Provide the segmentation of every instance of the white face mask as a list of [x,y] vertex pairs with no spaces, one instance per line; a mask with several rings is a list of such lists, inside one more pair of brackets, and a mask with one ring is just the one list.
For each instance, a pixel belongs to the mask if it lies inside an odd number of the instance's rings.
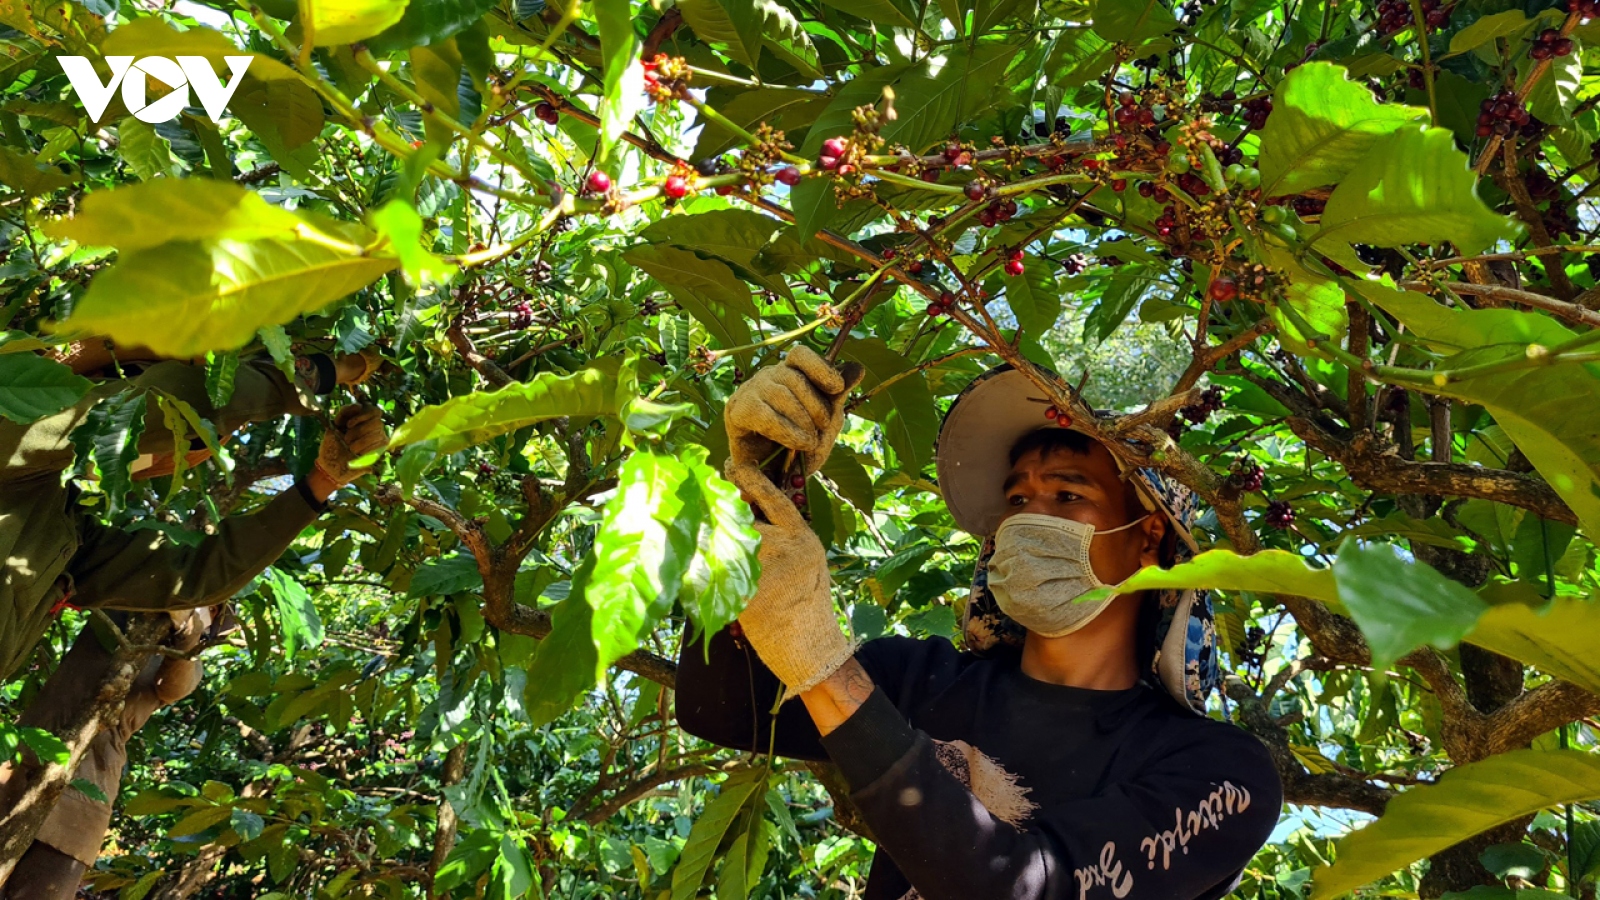
[[1020,513],[1003,521],[995,537],[995,550],[988,564],[988,586],[1002,611],[1025,628],[1046,637],[1058,637],[1078,631],[1099,615],[1112,601],[1111,595],[1098,602],[1074,602],[1085,593],[1104,585],[1094,573],[1090,559],[1090,543],[1096,534],[1109,534],[1132,528],[1149,516],[1143,516],[1123,526],[1099,532],[1092,525],[1054,516]]

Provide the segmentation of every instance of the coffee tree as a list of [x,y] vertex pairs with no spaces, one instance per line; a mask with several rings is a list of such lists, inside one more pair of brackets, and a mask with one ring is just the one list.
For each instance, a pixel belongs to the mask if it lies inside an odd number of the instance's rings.
[[[866,368],[844,440],[817,477],[787,485],[830,551],[837,598],[856,634],[954,635],[977,546],[945,513],[929,470],[942,408],[976,374],[1001,361],[1022,368],[1051,401],[1040,421],[1069,422],[1193,488],[1207,503],[1197,560],[1129,583],[1215,588],[1228,715],[1271,747],[1296,817],[1352,810],[1378,819],[1336,843],[1329,828],[1288,827],[1245,874],[1244,896],[1440,895],[1593,897],[1600,868],[1600,568],[1600,269],[1593,261],[1600,126],[1593,0],[1378,1],[1076,0],[262,0],[258,3],[0,0],[0,218],[4,239],[0,414],[24,424],[78,402],[93,386],[43,351],[90,334],[204,363],[213,398],[225,398],[241,356],[379,348],[387,363],[354,397],[380,406],[394,431],[389,454],[235,603],[239,630],[205,652],[207,685],[140,735],[95,891],[124,898],[204,896],[848,896],[862,884],[871,843],[830,770],[709,749],[674,729],[671,698],[677,642],[730,623],[754,587],[751,513],[717,471],[728,450],[719,411],[734,386],[797,342]],[[313,463],[324,419],[254,424],[228,443],[177,405],[168,424],[213,446],[218,461],[148,483],[129,482],[139,414],[93,417],[75,477],[90,516],[177,534],[254,506]],[[224,115],[189,104],[153,124],[123,89],[91,120],[58,57],[85,56],[104,79],[123,57],[196,58],[235,90]],[[87,617],[68,610],[3,700],[14,717]],[[82,747],[0,723],[10,751],[64,761]],[[21,816],[0,823],[13,862]],[[190,89],[146,79],[151,98]]]

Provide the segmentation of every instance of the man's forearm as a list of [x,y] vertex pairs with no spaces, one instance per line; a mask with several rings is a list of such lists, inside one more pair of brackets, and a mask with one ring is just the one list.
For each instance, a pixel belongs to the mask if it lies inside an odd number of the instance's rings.
[[826,736],[847,720],[873,693],[875,686],[871,678],[858,661],[853,656],[819,685],[799,695],[822,736]]

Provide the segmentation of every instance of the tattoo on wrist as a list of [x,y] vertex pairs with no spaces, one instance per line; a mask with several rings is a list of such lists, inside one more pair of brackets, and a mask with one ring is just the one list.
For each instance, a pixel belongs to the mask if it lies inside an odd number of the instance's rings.
[[852,701],[858,704],[863,703],[869,698],[874,689],[874,685],[865,670],[856,661],[852,660],[845,667],[845,676],[844,685],[846,696]]

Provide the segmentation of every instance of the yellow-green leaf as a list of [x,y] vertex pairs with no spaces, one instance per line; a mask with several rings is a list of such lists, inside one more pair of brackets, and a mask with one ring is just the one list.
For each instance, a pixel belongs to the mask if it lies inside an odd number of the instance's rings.
[[407,8],[408,0],[299,0],[300,22],[306,33],[306,38],[316,46],[332,46],[357,42],[374,36],[400,21]]

